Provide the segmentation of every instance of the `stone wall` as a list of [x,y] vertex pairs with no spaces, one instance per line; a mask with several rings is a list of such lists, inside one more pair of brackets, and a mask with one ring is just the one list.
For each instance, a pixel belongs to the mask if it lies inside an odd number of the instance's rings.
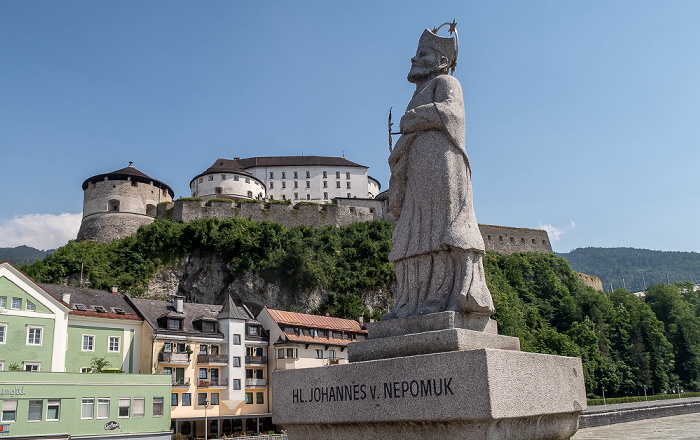
[[553,253],[546,230],[510,227],[480,224],[479,226],[485,245],[487,251],[494,251],[503,254],[510,254],[520,252],[531,252],[535,251]]
[[577,272],[576,271],[577,274],[582,280],[585,284],[599,291],[603,292],[603,288],[601,280],[597,277]]
[[77,237],[77,241],[91,240],[95,240],[101,243],[106,243],[118,239],[124,238],[133,234],[137,231],[140,226],[152,223],[154,218],[150,216],[138,214],[119,212],[106,212],[102,213],[93,214],[83,218]]

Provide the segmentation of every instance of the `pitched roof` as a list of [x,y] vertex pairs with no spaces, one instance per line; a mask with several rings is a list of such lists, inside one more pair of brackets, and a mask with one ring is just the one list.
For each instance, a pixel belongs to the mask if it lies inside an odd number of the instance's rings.
[[[142,320],[137,311],[127,302],[122,294],[109,292],[102,290],[41,283],[38,285],[59,301],[63,301],[63,294],[70,294],[70,315],[86,316],[104,318],[128,320]],[[79,309],[78,306],[84,306],[84,310]],[[97,311],[101,307],[105,312]]]
[[160,181],[150,177],[133,167],[132,163],[130,161],[130,165],[124,168],[107,173],[93,176],[85,180],[82,185],[82,189],[86,190],[89,182],[95,182],[104,180],[105,177],[111,180],[125,180],[129,177],[133,181],[149,184],[151,181],[155,187],[162,189],[166,189],[169,193],[171,197],[174,197],[174,192],[168,185]]
[[235,305],[230,295],[227,295],[227,298],[224,302],[224,304],[220,312],[216,317],[218,319],[239,319],[246,320],[247,313],[241,313],[241,310],[237,307]]
[[357,321],[353,320],[324,316],[305,314],[293,312],[282,311],[266,308],[274,321],[278,324],[285,324],[295,326],[344,331],[350,331],[360,333],[367,333],[360,325]]
[[284,332],[284,334],[288,341],[281,341],[284,342],[292,342],[299,343],[328,345],[341,346],[346,346],[350,343],[355,342],[354,340],[344,339],[330,338],[307,336],[301,336]]

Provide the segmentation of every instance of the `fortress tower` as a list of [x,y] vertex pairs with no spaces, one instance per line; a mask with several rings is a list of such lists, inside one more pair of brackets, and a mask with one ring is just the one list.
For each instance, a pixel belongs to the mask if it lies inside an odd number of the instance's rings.
[[140,226],[151,223],[156,216],[158,202],[172,202],[174,195],[173,190],[167,185],[146,175],[133,167],[133,162],[130,162],[128,167],[108,173],[94,176],[85,180],[82,185],[84,192],[83,217],[77,240],[96,240],[100,242],[106,242],[126,237],[136,232]]

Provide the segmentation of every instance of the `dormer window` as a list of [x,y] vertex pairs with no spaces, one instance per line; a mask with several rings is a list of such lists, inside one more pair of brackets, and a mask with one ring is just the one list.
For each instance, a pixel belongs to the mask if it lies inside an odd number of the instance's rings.
[[121,308],[114,307],[113,310],[116,314],[124,315],[125,313],[125,311]]
[[170,330],[181,330],[182,328],[182,321],[178,319],[169,318],[167,321],[167,328]]
[[93,306],[95,311],[102,313],[105,313],[106,311],[104,307],[100,306]]
[[203,321],[202,324],[202,331],[208,333],[212,333],[216,332],[216,323],[212,322]]
[[259,335],[259,328],[256,326],[250,326],[249,329],[249,335],[253,335],[255,336]]
[[86,311],[87,309],[85,305],[81,304],[75,304],[75,308],[80,311]]

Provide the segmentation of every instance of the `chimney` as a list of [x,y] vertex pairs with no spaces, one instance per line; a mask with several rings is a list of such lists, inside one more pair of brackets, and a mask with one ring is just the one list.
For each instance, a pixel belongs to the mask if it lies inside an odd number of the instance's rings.
[[62,301],[65,303],[70,305],[71,294],[70,292],[66,292],[62,294]]
[[364,318],[363,316],[359,316],[357,319],[357,320],[361,327],[364,327]]
[[118,294],[118,287],[115,285],[113,285],[112,287],[111,285],[110,292],[113,294]]
[[129,166],[127,167],[133,167],[133,161],[129,161]]
[[173,301],[174,307],[177,313],[183,313],[183,311],[184,297],[180,296],[174,296]]

